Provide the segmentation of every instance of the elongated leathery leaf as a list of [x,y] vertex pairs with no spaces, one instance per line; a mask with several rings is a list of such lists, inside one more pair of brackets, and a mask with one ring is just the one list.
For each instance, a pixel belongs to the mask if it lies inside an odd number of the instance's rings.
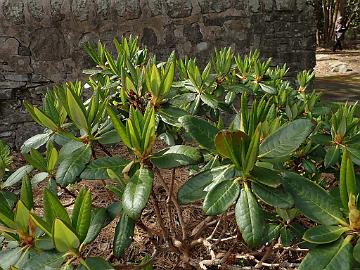
[[128,183],[123,194],[123,199],[122,201],[124,210],[129,217],[135,220],[140,216],[142,211],[146,205],[149,199],[152,188],[152,186],[154,175],[149,169],[145,168],[140,168],[134,175]]
[[322,270],[334,270],[338,269],[345,270],[352,270],[352,252],[353,248],[351,244],[349,243],[350,239],[348,238],[346,239],[340,239],[334,243],[326,245],[322,245],[312,249],[299,266],[299,270],[307,270],[311,269]]
[[87,234],[90,225],[91,215],[91,193],[90,191],[83,188],[79,193],[75,201],[74,207],[72,215],[72,227],[75,228],[77,235],[79,239],[81,243],[85,238]]
[[75,182],[76,181],[88,162],[90,161],[91,157],[91,149],[90,145],[85,145],[74,151],[72,155],[61,162],[56,175],[56,181],[62,186],[66,186]]
[[347,227],[335,226],[330,226],[320,225],[309,229],[304,233],[303,239],[309,242],[319,244],[324,244],[333,242],[339,239],[343,233],[350,230],[351,229]]
[[256,199],[249,188],[245,186],[245,188],[241,190],[240,198],[237,202],[235,209],[235,213],[236,221],[241,233],[243,238],[247,244],[251,247],[255,247],[260,245],[264,241],[264,237],[263,237],[265,225],[264,218],[262,210],[258,204]]
[[217,128],[206,121],[202,119],[194,117],[195,116],[184,116],[179,119],[179,121],[190,135],[192,137],[202,146],[210,150],[214,151],[216,150],[214,141],[215,137],[219,130]]
[[224,181],[220,183],[212,189],[210,191],[206,196],[203,205],[203,210],[206,215],[218,215],[223,213],[235,202],[239,195],[240,189],[239,184],[237,180],[227,180],[229,181]]
[[298,148],[302,144],[312,131],[313,127],[311,120],[307,119],[298,119],[285,125],[276,131],[271,135],[264,140],[260,146],[259,153],[260,157],[274,158],[278,158],[286,156],[290,154]]
[[123,214],[121,218],[116,227],[115,232],[113,246],[113,251],[115,256],[119,257],[123,256],[125,252],[132,242],[132,240],[134,232],[135,222],[130,218],[127,215]]
[[326,225],[333,225],[340,224],[347,225],[343,218],[342,214],[334,198],[330,196],[328,192],[321,187],[315,183],[306,178],[294,173],[286,172],[283,177],[283,184],[286,190],[292,194],[295,202],[295,206],[304,213],[304,215],[313,220],[319,223]]
[[120,157],[115,156],[113,157],[107,157],[99,158],[90,162],[89,164],[81,174],[80,176],[82,179],[86,179],[91,180],[96,179],[100,180],[109,178],[108,175],[107,170],[110,169],[117,173],[117,174],[121,174],[121,173],[124,168],[124,167],[130,162]]

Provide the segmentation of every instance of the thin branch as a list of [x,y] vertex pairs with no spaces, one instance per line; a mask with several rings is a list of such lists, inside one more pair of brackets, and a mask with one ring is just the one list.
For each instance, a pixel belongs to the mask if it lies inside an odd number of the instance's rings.
[[170,197],[172,202],[173,202],[175,209],[176,209],[179,221],[182,232],[182,240],[188,239],[187,238],[186,226],[183,219],[183,218],[181,209],[175,197],[171,195],[169,187],[166,185],[165,181],[160,172],[156,167],[155,171],[159,177],[159,179],[162,185]]
[[103,144],[99,143],[98,144],[100,148],[107,156],[112,157],[113,156],[106,148]]

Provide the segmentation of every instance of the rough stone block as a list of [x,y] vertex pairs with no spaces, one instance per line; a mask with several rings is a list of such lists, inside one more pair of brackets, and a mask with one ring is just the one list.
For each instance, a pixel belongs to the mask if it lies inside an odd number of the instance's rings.
[[24,4],[22,0],[5,0],[2,4],[2,12],[5,18],[11,22],[17,25],[25,23],[24,6]]
[[125,1],[121,0],[114,0],[114,7],[117,12],[118,16],[119,16],[127,20],[130,20],[139,18],[141,14],[140,1],[138,0],[129,0]]
[[166,2],[166,11],[170,18],[182,18],[190,16],[192,11],[192,4],[191,0],[165,0]]

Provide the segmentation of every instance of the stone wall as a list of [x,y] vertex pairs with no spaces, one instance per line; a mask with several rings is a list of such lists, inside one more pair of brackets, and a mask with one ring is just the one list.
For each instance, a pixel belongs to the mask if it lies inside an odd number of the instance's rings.
[[178,54],[196,56],[203,62],[215,47],[231,46],[242,54],[258,47],[264,56],[273,58],[276,64],[288,63],[292,72],[313,68],[315,64],[315,32],[311,8],[307,7],[304,0],[144,0],[0,0],[0,139],[4,139],[14,146],[19,147],[24,140],[39,129],[27,115],[22,106],[22,100],[27,99],[39,104],[43,91],[52,84],[80,78],[82,69],[92,65],[82,49],[84,42],[102,40],[110,44],[113,38],[131,34],[140,36],[142,42],[161,57],[167,56],[172,50],[176,50]]

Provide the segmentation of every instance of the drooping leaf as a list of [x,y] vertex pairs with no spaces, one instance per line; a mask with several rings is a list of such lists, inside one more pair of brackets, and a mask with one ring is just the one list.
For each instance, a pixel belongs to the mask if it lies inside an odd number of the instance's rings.
[[317,244],[324,244],[333,242],[339,239],[343,233],[350,230],[350,228],[339,226],[334,226],[318,225],[320,226],[313,227],[307,230],[304,235],[303,239],[309,242]]
[[30,213],[30,217],[36,226],[39,228],[49,236],[51,237],[52,235],[52,223],[51,225],[40,217],[33,213]]
[[28,232],[29,222],[30,216],[30,212],[26,207],[20,199],[17,204],[15,215],[15,222],[18,230],[25,234]]
[[90,162],[86,167],[84,171],[81,173],[80,178],[90,180],[99,180],[108,179],[109,177],[107,171],[109,168],[118,174],[121,174],[124,167],[130,162],[120,157],[115,156],[111,157],[107,157],[99,158]]
[[129,246],[131,245],[133,237],[134,232],[135,222],[126,215],[124,213],[121,218],[116,227],[115,232],[113,246],[113,252],[116,257],[122,257]]
[[203,205],[203,210],[206,215],[218,215],[223,213],[236,201],[238,197],[240,192],[240,188],[239,184],[237,180],[227,180],[229,181],[224,181],[220,183],[212,189],[208,193],[205,198]]
[[33,200],[33,196],[32,187],[31,183],[28,177],[24,177],[22,182],[20,196],[20,200],[23,202],[27,209],[32,209],[34,204]]
[[329,147],[327,151],[325,156],[324,163],[325,167],[327,168],[334,165],[338,162],[340,155],[340,148],[336,145],[337,146],[333,146]]
[[251,173],[252,178],[253,178],[258,182],[265,185],[276,188],[277,187],[281,185],[281,177],[279,172],[275,170],[273,170],[266,168],[258,166],[255,166]]
[[64,222],[59,219],[55,219],[53,229],[53,236],[55,248],[60,252],[61,252],[65,253],[71,251],[75,251],[79,248],[80,244],[80,242],[78,238],[75,234]]
[[9,269],[10,269],[11,266],[15,265],[20,258],[23,252],[23,249],[20,247],[16,247],[12,249],[10,248],[0,251],[0,267],[6,270]]
[[202,156],[198,149],[189,146],[183,145],[176,145],[165,149],[158,152],[153,155],[150,160],[157,168],[166,169],[196,164],[202,161]]
[[184,116],[179,119],[179,121],[183,126],[188,134],[193,138],[202,146],[212,151],[216,151],[215,144],[215,137],[218,132],[219,132],[218,128],[217,128],[206,121],[202,119],[192,116]]
[[177,198],[180,203],[183,204],[189,203],[205,198],[207,193],[205,189],[208,185],[222,181],[230,180],[234,175],[234,167],[231,165],[226,165],[218,167],[212,169],[206,170],[195,175],[188,179],[186,183],[179,189]]
[[240,197],[236,205],[235,209],[235,213],[236,221],[241,233],[244,240],[250,247],[254,247],[258,246],[264,242],[264,237],[263,237],[265,225],[263,214],[262,210],[258,204],[256,199],[249,188],[245,187],[245,188],[241,190]]
[[286,190],[293,196],[296,207],[303,212],[305,216],[319,223],[326,225],[332,225],[341,224],[346,225],[339,207],[336,202],[334,198],[330,196],[328,192],[321,187],[315,183],[311,181],[306,178],[294,173],[286,172],[283,177],[283,184]]
[[56,176],[56,182],[62,186],[66,186],[75,182],[76,181],[88,162],[90,161],[91,157],[91,149],[90,145],[84,145],[72,153],[72,155],[61,162],[57,171]]
[[153,173],[147,168],[140,168],[131,178],[127,184],[122,198],[122,205],[125,212],[127,216],[132,219],[137,220],[141,214],[142,211],[146,205],[149,199],[152,188],[153,181],[154,177]]
[[157,113],[161,118],[163,122],[173,126],[180,127],[181,125],[179,122],[181,118],[188,114],[187,112],[179,108],[173,107],[164,107],[166,108],[161,108]]
[[290,154],[294,151],[302,144],[312,131],[313,127],[311,120],[305,119],[298,119],[283,126],[268,137],[264,140],[260,146],[259,153],[260,157],[273,158],[280,158],[286,156]]
[[360,262],[360,241],[358,238],[356,245],[354,247],[353,251],[353,255],[354,259],[358,262]]

